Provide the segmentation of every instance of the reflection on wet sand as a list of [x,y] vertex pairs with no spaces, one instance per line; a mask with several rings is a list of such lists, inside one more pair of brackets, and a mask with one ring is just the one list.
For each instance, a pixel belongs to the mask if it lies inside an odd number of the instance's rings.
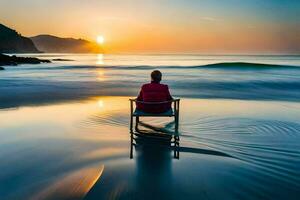
[[149,146],[153,147],[154,146],[158,149],[164,148],[166,149],[173,150],[174,152],[174,158],[180,159],[179,158],[179,141],[180,139],[178,134],[167,129],[167,128],[170,124],[174,124],[174,122],[172,122],[167,124],[162,128],[153,126],[149,124],[141,122],[138,123],[143,127],[147,128],[147,130],[141,130],[138,126],[135,130],[135,132],[130,132],[130,141],[131,139],[130,145],[131,143],[130,150],[130,157],[132,160],[133,156],[133,147],[137,148],[136,149],[145,147]]
[[102,199],[176,199],[179,194],[176,190],[177,179],[176,174],[173,169],[174,162],[178,161],[180,153],[181,152],[198,155],[218,156],[231,158],[231,156],[224,153],[213,150],[180,146],[180,136],[163,133],[166,128],[153,127],[148,124],[143,123],[141,124],[141,129],[137,129],[138,132],[130,133],[130,159],[134,162],[134,166],[129,162],[118,163],[118,168],[114,165],[107,166],[104,176],[98,181],[85,198],[85,200]]
[[139,150],[137,149],[151,146],[152,149],[152,147],[163,148],[167,149],[170,151],[174,151],[174,158],[179,159],[179,136],[174,136],[171,140],[163,138],[155,137],[150,138],[146,136],[146,137],[140,134],[134,134],[137,136],[133,136],[135,135],[131,133],[130,159],[133,159],[133,149],[134,147],[137,153],[138,151]]
[[172,170],[173,160],[172,162],[173,156],[172,151],[174,151],[174,158],[179,160],[179,154],[173,145],[180,145],[177,142],[172,145],[173,141],[157,138],[147,138],[140,136],[136,136],[130,144],[131,148],[130,155],[131,159],[129,163],[123,160],[122,163],[118,162],[118,167],[114,164],[109,164],[106,168],[106,170],[101,178],[86,196],[84,200],[101,199],[169,199],[173,189],[166,186],[172,182],[173,176]]
[[145,127],[149,130],[136,129],[136,132],[130,132],[131,137],[130,140],[131,140],[130,145],[131,143],[130,150],[130,158],[133,159],[133,148],[138,149],[142,147],[151,147],[160,148],[162,147],[174,152],[174,158],[179,159],[179,153],[182,152],[188,153],[203,154],[216,156],[229,157],[233,158],[233,156],[216,150],[188,147],[180,147],[180,135],[169,130],[165,128],[170,125],[168,124],[162,128],[153,126],[142,122],[138,124],[143,126],[141,127]]
[[104,169],[104,165],[95,165],[97,166],[89,167],[85,168],[66,175],[60,178],[60,179],[39,192],[31,198],[32,200],[49,199],[49,200],[56,199],[62,199],[66,200],[68,199],[73,200],[82,199],[86,194],[93,186],[100,177]]
[[170,146],[162,144],[156,140],[156,142],[148,139],[136,139],[137,145],[135,145],[136,155],[136,167],[135,184],[136,186],[135,191],[135,195],[140,199],[166,199],[170,196],[172,191],[168,188],[168,184],[172,183],[172,155]]
[[[273,199],[278,196],[283,199],[288,195],[297,198],[299,193],[299,142],[300,125],[298,120],[300,116],[299,105],[294,103],[270,102],[266,104],[262,102],[186,99],[182,103],[182,117],[178,135],[172,133],[175,124],[165,119],[148,118],[140,120],[139,132],[132,136],[128,132],[129,113],[128,104],[128,97],[98,97],[88,100],[69,103],[31,107],[24,107],[14,110],[0,110],[0,159],[6,162],[0,162],[0,188],[1,200],[20,199],[71,199],[82,198],[86,200],[95,199],[186,199],[240,199],[244,197],[266,199]],[[161,134],[153,138],[154,133]]]

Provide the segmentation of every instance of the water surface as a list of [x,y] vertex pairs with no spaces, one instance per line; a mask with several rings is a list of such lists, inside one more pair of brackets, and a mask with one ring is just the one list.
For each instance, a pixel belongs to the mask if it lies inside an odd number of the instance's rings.
[[[56,61],[50,64],[10,66],[5,66],[6,70],[0,73],[0,160],[0,191],[1,199],[187,199],[298,199],[300,192],[300,105],[299,101],[300,89],[300,59],[296,56],[211,56],[189,55],[85,55],[63,54],[38,54],[43,58],[66,58],[74,61]],[[129,98],[136,95],[142,83],[147,82],[149,74],[153,69],[162,69],[164,76],[164,82],[170,85],[171,91],[176,97],[182,97],[180,115],[179,146],[147,138],[137,138],[132,145],[128,128],[129,116]],[[171,119],[148,118],[142,120],[141,129],[151,131],[151,126],[173,136],[174,124]]]
[[192,55],[109,55],[69,54],[43,54],[31,55],[23,55],[24,56],[37,56],[50,59],[59,58],[73,61],[54,61],[50,64],[32,65],[6,66],[6,70],[1,71],[0,82],[0,106],[5,108],[26,105],[34,105],[44,103],[86,98],[96,96],[133,96],[137,94],[141,85],[149,80],[149,75],[153,69],[160,69],[163,73],[163,82],[169,85],[173,94],[179,97],[233,99],[260,100],[300,101],[300,56],[214,56]]

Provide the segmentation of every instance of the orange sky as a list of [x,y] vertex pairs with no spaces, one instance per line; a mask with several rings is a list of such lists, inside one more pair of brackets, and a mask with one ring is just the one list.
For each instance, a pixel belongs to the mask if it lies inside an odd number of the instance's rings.
[[105,39],[104,47],[106,52],[175,53],[266,53],[278,53],[283,54],[300,53],[300,29],[296,18],[300,9],[300,4],[295,1],[283,4],[276,0],[272,2],[268,0],[264,3],[247,0],[243,1],[229,0],[226,3],[214,0],[210,1],[156,0],[122,0],[101,1],[91,0],[87,1],[77,0],[54,0],[50,1],[44,0],[37,1],[33,0],[22,1],[12,0],[0,0],[0,22],[17,30],[25,36],[33,36],[39,34],[51,34],[63,37],[83,38],[96,41],[97,35],[103,35]]

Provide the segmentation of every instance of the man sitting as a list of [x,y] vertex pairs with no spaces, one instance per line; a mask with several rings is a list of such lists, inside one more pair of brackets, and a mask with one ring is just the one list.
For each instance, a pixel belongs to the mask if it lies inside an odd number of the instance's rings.
[[[172,100],[172,96],[170,94],[168,87],[168,85],[160,84],[160,82],[162,78],[162,74],[160,71],[156,70],[151,73],[151,83],[145,84],[141,87],[141,90],[137,98],[137,101],[141,101],[146,102],[162,102]],[[164,103],[160,104],[149,104],[141,103],[137,102],[137,110],[142,111],[148,113],[162,113],[166,112],[171,109],[171,102]]]

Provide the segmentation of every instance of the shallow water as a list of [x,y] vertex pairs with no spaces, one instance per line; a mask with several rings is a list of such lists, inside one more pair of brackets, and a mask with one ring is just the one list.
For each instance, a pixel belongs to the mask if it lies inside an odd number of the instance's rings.
[[[128,125],[128,97],[97,97],[89,100],[51,105],[2,110],[0,114],[1,128],[0,157],[4,162],[0,162],[0,193],[3,199],[117,199],[149,199],[153,198],[176,199],[188,198],[193,199],[276,199],[297,199],[300,192],[300,175],[299,171],[300,161],[300,124],[298,120],[300,116],[300,103],[274,102],[228,100],[214,100],[182,99],[179,138],[179,147],[173,148],[168,145],[146,140],[138,141],[132,148],[133,159],[129,158],[131,146]],[[148,118],[141,121],[173,132],[174,125],[169,119]],[[173,157],[176,150],[178,157]]]
[[[6,70],[0,73],[0,160],[0,199],[170,199],[297,199],[300,194],[300,67],[300,56],[211,56],[189,55],[85,55],[63,54],[38,54],[42,58],[66,58],[74,61],[56,61],[50,64],[10,66],[5,66]],[[182,97],[180,115],[179,146],[138,136],[132,143],[128,128],[129,116],[129,97],[137,94],[141,84],[148,81],[148,74],[155,68],[162,69],[164,76],[164,82],[170,85],[171,91],[176,97]],[[151,131],[152,126],[171,135],[175,124],[169,119],[142,119],[141,130]],[[253,63],[263,63],[269,65],[258,65]]]

